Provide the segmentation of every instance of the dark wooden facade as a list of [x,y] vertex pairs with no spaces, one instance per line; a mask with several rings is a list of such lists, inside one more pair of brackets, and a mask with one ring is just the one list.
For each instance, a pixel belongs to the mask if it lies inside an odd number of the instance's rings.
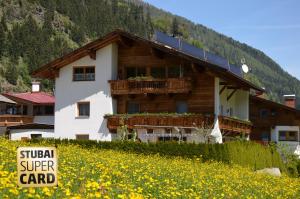
[[[134,46],[124,46],[120,45],[118,51],[118,80],[110,81],[112,94],[117,100],[118,113],[123,114],[128,112],[127,106],[129,102],[134,102],[140,105],[140,112],[156,113],[161,112],[176,112],[176,102],[186,102],[188,108],[188,112],[193,113],[209,114],[214,115],[214,76],[205,72],[199,65],[197,69],[192,63],[171,55],[156,51],[148,45],[140,43],[134,43]],[[142,68],[145,73],[145,80],[127,80],[128,75],[126,70],[131,67],[137,67]],[[165,77],[150,79],[146,78],[151,76],[151,70],[156,67],[159,67],[165,69]],[[183,72],[179,77],[169,77],[169,69],[174,66],[180,67]]]
[[300,126],[300,112],[293,108],[268,100],[259,97],[251,96],[250,99],[250,119],[254,127],[250,135],[250,139],[259,141],[263,139],[266,140],[266,139],[271,140],[270,135],[272,127],[273,128],[276,126]]

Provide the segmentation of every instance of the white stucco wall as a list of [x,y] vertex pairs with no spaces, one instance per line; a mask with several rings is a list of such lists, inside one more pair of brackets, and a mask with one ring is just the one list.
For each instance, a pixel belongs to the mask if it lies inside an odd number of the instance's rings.
[[[232,112],[232,117],[236,117],[243,120],[249,120],[249,91],[241,90],[237,90],[229,100],[227,100],[227,97],[231,94],[233,90],[232,89],[228,89],[226,88],[222,93],[220,96],[220,104],[219,108],[220,114],[226,116],[230,116],[230,114],[229,109],[232,108],[233,114]],[[223,106],[223,114],[221,111],[221,106]],[[221,91],[222,87],[220,87],[220,89]]]
[[236,92],[235,99],[235,113],[234,111],[235,116],[243,120],[249,120],[249,92],[244,90],[239,90]]
[[[107,121],[102,117],[108,113],[112,114],[116,109],[116,105],[111,96],[110,87],[108,80],[116,79],[117,75],[117,60],[118,48],[116,44],[111,44],[101,49],[96,52],[96,60],[91,59],[88,55],[60,69],[59,75],[56,79],[55,84],[55,95],[56,99],[55,108],[55,138],[64,138],[75,139],[77,134],[89,134],[89,139],[98,140],[105,140],[109,141],[112,139],[112,135],[107,128]],[[95,81],[84,81],[72,82],[73,66],[85,66],[87,65],[91,65],[95,66]],[[90,116],[87,118],[76,118],[77,103],[82,101],[90,101]]]
[[42,124],[48,124],[53,125],[54,123],[54,116],[34,116],[33,122],[35,123]]
[[42,138],[53,138],[54,136],[54,130],[52,129],[13,129],[11,130],[10,131],[10,139],[13,140],[21,140],[21,138],[25,138],[31,139],[31,134],[42,134]]
[[219,82],[220,84],[220,79],[217,77],[215,77],[215,84],[214,88],[215,86],[214,95],[214,100],[215,104],[214,105],[215,109],[214,112],[216,116],[220,115],[220,97],[219,93],[220,91],[220,87]]

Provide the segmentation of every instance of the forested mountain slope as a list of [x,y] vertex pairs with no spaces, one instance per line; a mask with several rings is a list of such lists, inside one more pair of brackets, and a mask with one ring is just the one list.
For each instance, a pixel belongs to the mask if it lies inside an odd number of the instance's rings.
[[[28,90],[31,81],[30,72],[51,60],[107,33],[117,28],[121,28],[147,38],[151,37],[154,28],[171,34],[175,32],[189,42],[195,45],[227,58],[231,63],[239,65],[242,58],[246,59],[247,65],[251,66],[252,70],[246,78],[260,86],[266,88],[269,98],[277,101],[281,100],[283,94],[290,94],[294,93],[300,96],[300,82],[286,72],[276,63],[262,52],[247,45],[225,36],[203,26],[192,22],[186,19],[158,9],[139,0],[51,0],[0,0],[0,89],[3,91],[11,90],[20,91]],[[43,81],[44,88],[52,90],[52,83],[48,81]]]

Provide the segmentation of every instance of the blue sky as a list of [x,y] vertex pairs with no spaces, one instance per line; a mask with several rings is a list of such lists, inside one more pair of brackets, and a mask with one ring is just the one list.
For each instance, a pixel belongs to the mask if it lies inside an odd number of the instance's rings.
[[281,67],[292,75],[300,79],[300,0],[213,0],[146,0],[144,1],[177,15],[182,16],[196,23],[204,25],[239,41],[247,44],[264,52],[279,64]]

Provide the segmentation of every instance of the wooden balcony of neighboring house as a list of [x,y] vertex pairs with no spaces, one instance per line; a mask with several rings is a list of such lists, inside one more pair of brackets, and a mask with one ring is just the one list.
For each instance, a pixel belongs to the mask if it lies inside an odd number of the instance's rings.
[[253,126],[251,122],[250,121],[246,121],[230,117],[224,116],[218,116],[219,124],[219,126],[222,132],[224,133],[228,132],[229,133],[239,133],[250,134]]
[[4,115],[0,115],[0,126],[13,126],[17,125],[33,123],[33,118],[32,116],[22,115],[13,115],[8,114]]
[[[160,128],[176,127],[180,128],[181,127],[186,127],[190,128],[199,127],[213,128],[214,122],[214,116],[205,115],[197,114],[173,114],[175,115],[169,114],[164,115],[162,114],[131,114],[133,115],[127,114],[129,115],[114,115],[106,116],[108,129],[115,130],[119,127],[123,125],[127,125],[129,129],[138,128],[157,128],[162,127]],[[252,124],[249,122],[227,117],[223,116],[219,116],[219,125],[222,132],[234,134],[243,134],[241,133],[249,134],[252,128]]]
[[112,95],[136,94],[153,93],[161,94],[166,93],[187,93],[191,91],[192,90],[192,86],[191,81],[189,78],[167,78],[165,79],[139,79],[117,80],[111,80],[109,81]]

